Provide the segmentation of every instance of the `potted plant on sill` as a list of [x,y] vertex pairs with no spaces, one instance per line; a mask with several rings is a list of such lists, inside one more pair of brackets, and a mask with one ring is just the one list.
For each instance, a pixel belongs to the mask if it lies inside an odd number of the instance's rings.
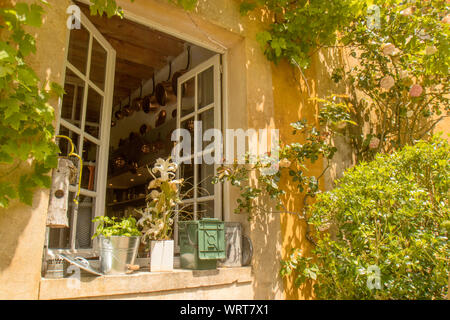
[[[146,207],[135,211],[142,216],[136,225],[142,228],[142,241],[146,244],[150,242],[149,246],[150,252],[150,271],[154,272],[169,271],[173,271],[174,241],[172,240],[174,217],[177,207],[181,204],[181,200],[178,190],[183,180],[175,180],[178,164],[171,162],[170,158],[166,160],[159,158],[153,168],[149,172],[153,178],[148,187],[151,190],[146,199]],[[154,176],[158,173],[159,177]]]
[[111,218],[106,216],[100,216],[93,219],[93,222],[99,222],[95,233],[92,238],[99,237],[100,271],[104,274],[121,274],[128,273],[134,269],[134,262],[136,258],[141,234],[137,227],[137,223],[134,217],[129,217],[119,220],[115,217]]

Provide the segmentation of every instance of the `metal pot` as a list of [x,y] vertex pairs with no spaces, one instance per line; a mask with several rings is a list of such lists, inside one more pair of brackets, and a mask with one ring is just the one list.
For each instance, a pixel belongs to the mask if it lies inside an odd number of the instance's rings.
[[127,117],[131,116],[134,112],[134,111],[131,105],[131,94],[129,97],[129,104],[124,107],[123,110],[124,115]]
[[129,270],[129,266],[134,264],[137,254],[140,241],[140,237],[138,236],[129,237],[123,236],[113,236],[106,238],[103,236],[99,236],[100,266],[101,272],[104,274],[126,274]]
[[115,112],[115,116],[117,120],[120,120],[124,118],[124,115],[122,111],[121,102],[120,103],[120,108],[119,110]]
[[144,154],[148,154],[152,151],[152,147],[151,144],[147,143],[144,143],[141,147],[141,152]]
[[151,127],[145,124],[143,124],[140,128],[140,132],[141,136],[143,136],[152,129],[151,128]]
[[135,98],[133,101],[132,107],[134,111],[141,111],[143,109],[144,99],[142,97],[142,93],[143,87],[141,83],[140,90],[140,94],[139,98]]
[[134,132],[130,132],[129,137],[129,141],[131,142],[138,137],[138,134]]
[[169,75],[168,80],[160,83],[156,85],[155,92],[156,98],[160,106],[165,106],[169,103],[175,101],[176,101],[176,96],[174,93],[172,86],[172,82],[170,81],[171,75],[172,66],[172,62],[170,62],[169,67]]
[[118,169],[123,168],[125,166],[126,162],[125,158],[121,156],[120,156],[114,159],[114,166]]
[[159,114],[155,124],[155,127],[158,127],[165,123],[166,118],[167,114],[168,113],[164,110],[162,110]]
[[157,110],[158,106],[157,100],[155,94],[155,79],[153,74],[153,90],[151,94],[145,96],[143,100],[143,104],[142,108],[145,113],[153,112]]

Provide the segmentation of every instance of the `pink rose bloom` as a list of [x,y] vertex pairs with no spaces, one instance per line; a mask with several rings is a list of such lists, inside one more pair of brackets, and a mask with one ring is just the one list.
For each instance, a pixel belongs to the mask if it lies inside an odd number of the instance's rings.
[[394,86],[395,82],[394,78],[391,76],[385,76],[380,82],[380,87],[384,89],[389,90]]
[[400,12],[401,14],[401,15],[405,16],[409,16],[413,14],[415,12],[416,8],[413,6],[411,7],[409,7]]
[[382,51],[384,55],[393,55],[397,53],[398,51],[394,44],[389,43],[382,46]]
[[417,84],[415,84],[410,88],[409,95],[412,97],[419,97],[423,93],[423,89],[421,85]]
[[446,24],[450,24],[450,14],[446,16],[442,19],[442,22]]
[[372,137],[370,141],[369,146],[370,149],[374,149],[378,148],[380,141],[381,140],[375,137]]
[[283,158],[279,163],[279,167],[283,168],[287,168],[291,166],[291,160],[290,162],[287,158]]

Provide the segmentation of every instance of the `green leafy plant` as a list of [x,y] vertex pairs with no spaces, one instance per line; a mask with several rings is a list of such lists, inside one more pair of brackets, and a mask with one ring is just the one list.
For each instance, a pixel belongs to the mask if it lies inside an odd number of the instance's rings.
[[[287,191],[280,187],[280,181],[283,176],[289,177],[296,186],[299,192],[304,194],[304,204],[306,209],[307,198],[313,198],[319,190],[319,180],[329,168],[330,162],[337,150],[331,143],[331,139],[334,133],[333,125],[337,123],[347,123],[348,119],[348,113],[330,108],[321,108],[319,115],[320,129],[310,125],[304,120],[292,123],[293,133],[299,140],[303,137],[305,142],[297,142],[282,145],[278,151],[279,162],[275,162],[273,155],[267,154],[263,156],[246,155],[244,164],[240,164],[236,161],[231,165],[225,165],[218,168],[217,175],[213,178],[213,183],[221,183],[228,181],[240,190],[240,196],[237,200],[237,206],[235,213],[248,213],[250,218],[256,213],[267,212],[266,205],[261,206],[256,202],[258,198],[267,196],[275,202],[275,209],[287,213],[297,214],[299,218],[304,219],[304,214],[299,212],[289,212],[282,197]],[[319,176],[308,176],[306,163],[313,163],[324,158],[328,164]],[[256,177],[255,181],[251,181],[252,173]]]
[[[122,8],[118,6],[116,0],[90,0],[90,11],[92,15],[97,15],[95,14],[103,15],[105,12],[108,17],[117,16],[123,17],[123,13]],[[175,3],[179,5],[186,10],[192,10],[196,7],[198,0],[168,0],[171,2]],[[129,1],[134,2],[134,0]]]
[[99,223],[93,236],[92,239],[101,235],[107,238],[114,236],[124,236],[129,237],[142,235],[137,227],[136,219],[132,216],[119,220],[115,217],[99,216],[92,220],[93,222],[97,222]]
[[[175,180],[178,165],[170,160],[158,159],[153,168],[148,172],[154,177],[148,187],[152,191],[146,196],[147,203],[145,208],[135,210],[141,217],[137,224],[142,228],[143,242],[146,243],[150,240],[170,240],[172,235],[173,229],[174,216],[178,206],[182,204],[179,193],[179,188],[182,184],[184,180]],[[159,172],[159,178],[153,175]]]
[[[36,52],[35,38],[24,29],[28,27],[40,28],[44,11],[43,7],[37,4],[29,4],[18,2],[15,6],[0,8],[1,33],[0,50],[0,191],[0,207],[8,207],[10,200],[18,198],[27,205],[31,205],[34,188],[50,188],[51,181],[48,172],[57,165],[58,146],[54,142],[54,129],[53,125],[54,115],[53,107],[48,103],[52,95],[62,95],[63,91],[59,85],[52,83],[47,87],[47,83],[41,83],[38,77],[26,60],[30,55]],[[19,183],[13,183],[10,178],[19,174]],[[31,170],[23,170],[26,162],[30,164]]]
[[430,136],[437,123],[450,115],[449,84],[450,45],[449,38],[450,31],[448,15],[450,8],[446,0],[410,1],[372,1],[380,9],[378,26],[368,25],[368,6],[364,4],[362,14],[358,15],[352,22],[341,31],[340,41],[345,48],[344,52],[355,57],[355,64],[336,69],[332,77],[335,82],[345,85],[348,90],[348,97],[342,99],[341,103],[349,105],[351,120],[358,125],[348,127],[341,132],[349,139],[359,161],[372,159],[379,152],[388,153]]
[[337,32],[349,24],[360,10],[361,1],[343,0],[301,0],[297,1],[283,0],[245,0],[241,3],[240,10],[242,15],[246,15],[251,11],[259,10],[267,14],[272,21],[267,29],[257,34],[257,39],[261,45],[267,58],[271,61],[278,62],[284,59],[304,69],[310,65],[312,55],[321,47],[335,46],[337,38]]
[[[407,146],[400,151],[389,155],[378,154],[372,162],[363,162],[346,172],[335,189],[319,195],[315,204],[310,207],[308,220],[313,226],[316,245],[313,251],[313,258],[303,255],[300,250],[294,248],[290,257],[282,262],[281,275],[286,276],[294,276],[297,286],[312,281],[315,296],[320,299],[444,299],[447,290],[449,266],[450,249],[448,240],[450,219],[450,144],[445,140],[435,137],[429,142],[421,141],[413,146]],[[379,268],[381,288],[377,289],[367,285],[369,278],[368,270],[371,265]]]

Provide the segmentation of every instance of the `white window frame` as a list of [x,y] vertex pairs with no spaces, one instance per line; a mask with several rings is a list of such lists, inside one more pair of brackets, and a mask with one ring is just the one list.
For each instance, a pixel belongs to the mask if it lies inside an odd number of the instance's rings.
[[[159,24],[147,18],[128,11],[124,9],[124,18],[142,25],[155,29],[209,50],[216,53],[219,58],[220,74],[219,72],[220,80],[215,85],[219,85],[220,103],[221,105],[219,109],[222,116],[222,121],[218,128],[222,128],[222,132],[229,127],[228,112],[228,65],[229,53],[225,47],[214,45],[209,42],[186,33],[182,33],[168,26]],[[230,183],[225,183],[219,192],[215,192],[215,196],[221,196],[221,217],[225,221],[229,221],[231,217],[230,196]],[[116,52],[112,48],[112,53],[111,63],[107,63],[107,73],[111,73],[110,80],[107,84],[111,86],[113,92],[114,82]],[[68,252],[64,249],[53,249],[54,252],[76,253],[85,256],[95,255],[95,251],[91,250],[80,249]],[[83,13],[81,13],[82,21],[86,27],[87,24],[93,27],[90,31],[96,35],[98,40],[103,37],[88,20]],[[96,209],[103,208],[107,201],[99,201],[100,197],[105,199],[107,171],[105,174],[105,188],[103,196],[97,197]],[[56,127],[58,133],[60,122],[59,116],[56,120]],[[175,224],[174,236],[177,244],[177,225]],[[108,111],[104,119],[111,119],[111,111]],[[89,0],[79,0],[80,2],[90,5]],[[65,74],[66,66],[64,66],[62,74],[63,80]],[[68,50],[69,38],[67,40],[66,55]],[[223,142],[226,146],[226,137],[224,134]],[[94,241],[94,249],[98,248],[97,243]],[[107,138],[107,146],[109,146],[109,134]],[[108,157],[108,152],[106,152],[106,161]],[[112,106],[112,102],[107,106]],[[63,100],[60,99],[60,105]]]
[[[110,128],[113,98],[116,55],[115,50],[89,20],[82,12],[81,15],[81,24],[90,35],[89,40],[86,70],[86,75],[83,75],[68,59],[68,55],[70,40],[70,30],[68,33],[66,44],[66,54],[63,75],[63,79],[66,79],[65,75],[67,68],[84,82],[84,92],[81,110],[81,123],[79,128],[66,120],[61,118],[63,98],[59,98],[59,113],[56,131],[58,135],[61,127],[61,126],[75,133],[79,136],[79,145],[78,152],[83,151],[84,138],[95,144],[99,147],[99,152],[96,167],[96,191],[93,191],[81,188],[80,195],[91,197],[96,200],[93,203],[95,207],[94,217],[103,215],[105,208],[110,135]],[[86,111],[89,88],[95,90],[103,99],[103,104],[100,117],[101,125],[100,123],[99,139],[85,132],[86,119]],[[97,85],[90,80],[90,76],[92,48],[94,38],[105,49],[107,57],[104,90],[100,89]],[[94,240],[92,248],[86,249],[76,249],[77,215],[73,214],[70,218],[71,222],[69,241],[70,249],[49,249],[49,251],[59,253],[75,253],[88,256],[93,255],[98,247],[98,242]],[[75,193],[79,190],[77,186],[70,186],[69,191]],[[75,90],[81,88],[75,84]],[[75,105],[76,99],[75,95],[73,104]],[[64,82],[71,84],[70,80]],[[96,224],[92,227],[96,228]]]
[[[214,108],[214,129],[219,129],[222,133],[222,86],[221,75],[222,77],[221,57],[220,53],[215,55],[179,77],[178,82],[178,88],[177,92],[182,92],[181,85],[194,78],[195,87],[194,106],[194,111],[186,115],[182,116],[182,94],[179,94],[177,98],[177,129],[181,128],[181,123],[190,119],[197,121],[199,120],[198,116],[203,113],[208,111]],[[219,183],[214,185],[214,195],[209,196],[199,197],[197,185],[198,183],[198,166],[202,164],[195,164],[195,157],[203,157],[204,154],[213,153],[215,149],[202,150],[201,146],[197,146],[198,140],[195,136],[191,136],[191,139],[194,139],[194,148],[190,157],[194,170],[194,179],[193,183],[194,193],[194,197],[190,199],[182,200],[182,205],[186,205],[193,204],[194,208],[194,220],[197,220],[197,214],[198,204],[214,200],[214,218],[223,219],[223,204],[222,185]],[[213,67],[214,97],[212,104],[198,108],[198,76],[203,72]],[[176,250],[179,251],[178,240],[178,214],[175,219],[174,236],[175,242],[177,246]],[[220,164],[214,164],[214,171],[216,172]],[[178,169],[177,175],[177,179],[181,177]]]

